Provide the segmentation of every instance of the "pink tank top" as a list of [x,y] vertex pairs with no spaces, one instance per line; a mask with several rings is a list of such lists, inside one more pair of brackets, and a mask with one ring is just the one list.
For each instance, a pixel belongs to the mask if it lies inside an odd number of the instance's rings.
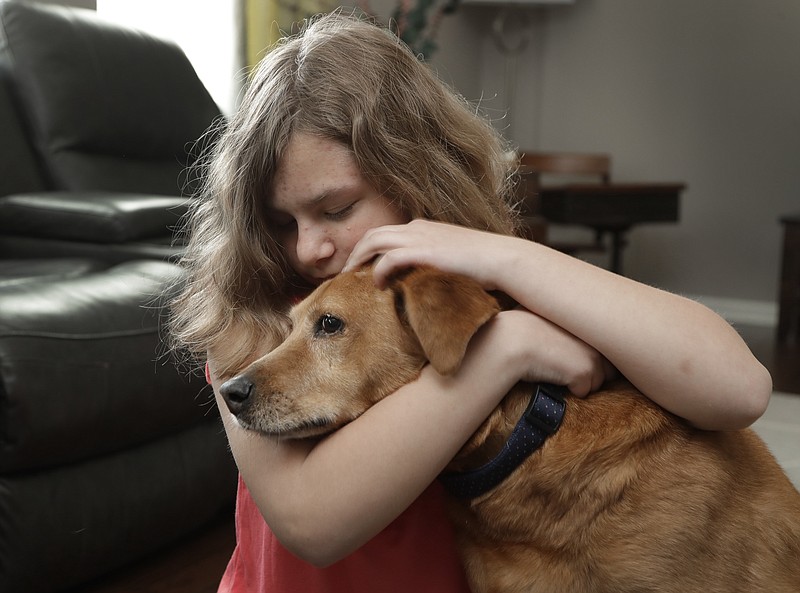
[[219,587],[219,593],[465,593],[469,591],[455,546],[452,529],[445,515],[443,490],[437,482],[431,485],[410,507],[382,532],[351,555],[328,567],[319,569],[293,555],[279,543],[264,521],[240,476],[237,498],[236,519],[237,544]]

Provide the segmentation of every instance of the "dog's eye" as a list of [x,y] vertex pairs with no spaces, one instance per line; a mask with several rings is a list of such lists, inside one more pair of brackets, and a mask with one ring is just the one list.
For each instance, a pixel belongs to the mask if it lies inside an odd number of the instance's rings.
[[343,331],[344,323],[341,319],[330,314],[323,314],[317,322],[316,333],[330,335]]

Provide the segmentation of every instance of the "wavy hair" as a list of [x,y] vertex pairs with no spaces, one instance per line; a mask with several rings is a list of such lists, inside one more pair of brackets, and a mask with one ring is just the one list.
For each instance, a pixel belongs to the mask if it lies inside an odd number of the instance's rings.
[[504,234],[515,232],[516,216],[511,203],[511,169],[504,140],[478,111],[446,85],[388,30],[359,18],[333,13],[307,21],[299,33],[278,43],[259,64],[245,93],[242,104],[207,155],[202,189],[187,218],[189,240],[182,262],[188,272],[185,287],[171,305],[170,333],[173,345],[201,359],[212,348],[223,375],[236,372],[257,349],[271,348],[286,333],[286,314],[296,278],[272,236],[265,207],[282,154],[294,132],[302,132],[332,139],[350,148],[361,173],[372,186],[414,218],[426,218]]

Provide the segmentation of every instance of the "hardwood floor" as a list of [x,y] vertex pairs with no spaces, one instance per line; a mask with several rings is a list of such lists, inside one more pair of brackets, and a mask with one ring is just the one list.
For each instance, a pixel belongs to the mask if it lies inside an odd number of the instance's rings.
[[767,326],[737,326],[737,329],[758,359],[769,369],[772,376],[775,391],[800,394],[800,342],[778,344],[775,337],[775,328]]
[[234,523],[233,518],[233,508],[200,531],[195,537],[181,542],[170,549],[159,552],[138,564],[120,571],[92,584],[75,589],[75,593],[216,593],[218,585],[235,545]]
[[[137,565],[121,571],[90,586],[81,588],[79,593],[128,593],[132,591],[139,593],[214,593],[234,546],[233,510],[223,516],[189,540],[182,542],[171,549],[159,553]],[[774,328],[753,326],[736,327],[755,354],[770,369],[776,391],[800,394],[800,345],[777,345],[774,336]]]

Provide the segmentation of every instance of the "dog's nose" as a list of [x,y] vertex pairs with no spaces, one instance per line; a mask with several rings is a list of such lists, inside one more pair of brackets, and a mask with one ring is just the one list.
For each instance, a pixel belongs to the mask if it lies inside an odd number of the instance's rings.
[[224,399],[231,413],[237,416],[245,408],[254,388],[254,383],[244,375],[239,375],[225,382],[220,388],[220,392]]

